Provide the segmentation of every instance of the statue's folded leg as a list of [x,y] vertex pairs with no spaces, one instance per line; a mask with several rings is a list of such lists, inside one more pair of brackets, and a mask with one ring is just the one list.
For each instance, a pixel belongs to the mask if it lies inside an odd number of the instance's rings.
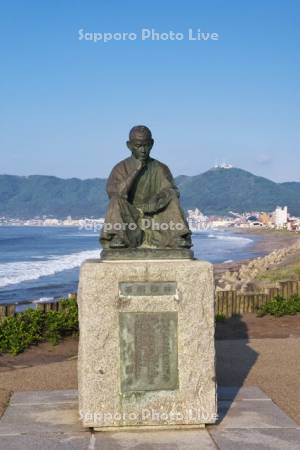
[[103,247],[109,247],[113,240],[121,243],[122,241],[124,247],[137,247],[142,244],[143,232],[138,225],[139,213],[137,209],[125,199],[116,196],[111,198],[103,227],[101,231],[100,241]]
[[150,241],[153,246],[165,248],[180,248],[184,247],[189,248],[192,246],[191,241],[191,234],[183,212],[179,204],[178,198],[176,197],[171,200],[166,209],[156,214],[152,217],[154,225],[151,231]]

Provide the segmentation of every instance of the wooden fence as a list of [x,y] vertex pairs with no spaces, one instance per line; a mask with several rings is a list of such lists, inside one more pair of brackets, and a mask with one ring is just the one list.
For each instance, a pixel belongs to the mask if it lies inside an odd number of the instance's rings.
[[279,295],[288,298],[294,295],[300,295],[300,281],[283,281],[278,283],[278,286],[269,288],[264,288],[261,292],[243,293],[235,290],[219,291],[216,292],[215,307],[216,314],[222,314],[226,317],[230,317],[234,315],[241,315],[244,313],[252,313],[256,312],[258,307],[270,301],[275,297]]
[[[245,313],[255,313],[258,307],[270,301],[275,297],[279,295],[288,298],[293,295],[300,295],[300,281],[281,281],[276,287],[266,288],[259,292],[248,293],[244,293],[235,290],[219,291],[216,292],[215,305],[215,310],[216,314],[222,314],[226,317],[230,317],[234,315],[241,315]],[[60,302],[56,301],[44,303],[33,303],[29,301],[22,302],[17,302],[13,304],[0,304],[0,319],[4,317],[14,316],[16,314],[18,306],[27,305],[44,312],[47,312],[52,310],[59,311],[61,307]],[[76,294],[69,294],[68,298],[76,300]]]
[[[5,317],[11,317],[15,315],[18,311],[18,307],[30,307],[44,312],[53,311],[57,311],[61,310],[62,306],[59,300],[43,303],[35,303],[31,301],[24,301],[16,302],[12,304],[0,304],[0,320]],[[73,293],[68,295],[68,298],[76,300],[77,296]]]

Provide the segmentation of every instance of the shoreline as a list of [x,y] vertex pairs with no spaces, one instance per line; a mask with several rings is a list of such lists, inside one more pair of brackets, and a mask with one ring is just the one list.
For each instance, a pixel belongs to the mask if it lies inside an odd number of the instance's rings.
[[[253,253],[254,257],[226,263],[217,263],[213,264],[216,283],[222,275],[224,273],[228,271],[231,272],[238,272],[241,266],[246,264],[258,258],[266,256],[276,250],[287,248],[299,241],[300,243],[300,234],[286,231],[268,230],[234,229],[230,229],[233,233],[240,234],[251,237],[251,235],[262,238],[250,244],[248,250],[249,254]],[[257,256],[258,252],[260,256]]]

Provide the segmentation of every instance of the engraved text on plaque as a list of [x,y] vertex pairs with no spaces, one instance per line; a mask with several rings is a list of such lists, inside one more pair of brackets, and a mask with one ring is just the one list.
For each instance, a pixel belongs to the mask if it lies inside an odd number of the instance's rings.
[[120,329],[121,373],[121,392],[140,391],[169,390],[178,388],[178,366],[177,343],[177,312],[121,312],[119,315]]
[[176,295],[176,282],[172,281],[166,282],[119,282],[119,289],[121,296],[153,296]]

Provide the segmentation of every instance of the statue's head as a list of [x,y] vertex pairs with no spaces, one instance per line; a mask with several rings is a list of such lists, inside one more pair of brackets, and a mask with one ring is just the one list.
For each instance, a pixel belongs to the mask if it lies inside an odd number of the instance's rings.
[[133,127],[130,131],[129,136],[129,140],[127,141],[127,145],[130,150],[135,158],[139,160],[144,162],[148,160],[152,147],[154,143],[150,129],[142,125]]

